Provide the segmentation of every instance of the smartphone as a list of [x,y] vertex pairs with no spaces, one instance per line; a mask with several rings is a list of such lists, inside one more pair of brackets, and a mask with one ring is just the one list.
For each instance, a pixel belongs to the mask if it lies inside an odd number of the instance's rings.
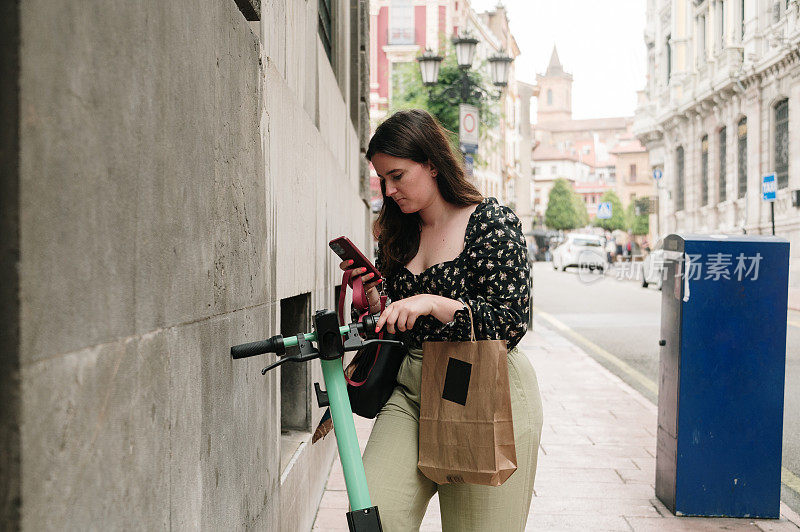
[[381,274],[377,269],[351,241],[345,235],[329,241],[330,248],[343,260],[354,260],[352,268],[366,267],[366,271],[364,275],[371,272],[375,276],[368,282],[373,282],[381,278]]

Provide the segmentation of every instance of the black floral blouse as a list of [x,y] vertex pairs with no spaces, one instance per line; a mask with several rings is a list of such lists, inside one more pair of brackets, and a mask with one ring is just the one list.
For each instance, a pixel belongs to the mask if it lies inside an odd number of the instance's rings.
[[[499,205],[496,199],[490,197],[483,200],[471,215],[466,229],[464,250],[453,260],[433,265],[416,276],[404,267],[394,275],[384,280],[385,291],[391,300],[395,301],[419,294],[434,294],[465,302],[472,308],[476,339],[505,339],[509,350],[518,343],[527,330],[530,292],[528,282],[530,273],[527,257],[527,249],[520,221],[510,208]],[[453,322],[443,324],[432,315],[420,316],[411,330],[399,334],[408,347],[420,348],[423,341],[468,341],[470,337],[470,320],[467,308],[456,311]],[[382,270],[382,261],[379,247],[376,258],[376,268]]]

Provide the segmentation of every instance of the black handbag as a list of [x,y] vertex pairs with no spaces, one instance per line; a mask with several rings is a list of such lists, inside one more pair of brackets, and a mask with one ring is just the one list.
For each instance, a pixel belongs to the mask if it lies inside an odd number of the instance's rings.
[[[353,413],[362,417],[370,419],[375,418],[390,397],[396,384],[396,378],[401,364],[407,353],[405,345],[390,345],[372,344],[358,350],[351,361],[344,370],[348,393]],[[312,444],[327,435],[333,428],[330,410],[327,408],[312,438]],[[344,323],[343,310],[346,288],[349,284],[349,277],[347,274],[342,282],[338,307],[340,323]],[[367,302],[366,308],[359,308],[363,303],[354,306],[350,313],[361,319],[369,311]],[[395,335],[384,331],[379,334],[380,339],[395,339]],[[366,297],[363,293],[354,298],[354,302],[366,302]],[[381,298],[381,313],[385,309],[387,298],[384,294]],[[355,282],[352,289],[364,291],[360,282]]]
[[[371,419],[375,417],[388,400],[396,384],[396,379],[400,365],[407,353],[405,346],[389,345],[378,345],[368,345],[357,351],[353,359],[344,370],[348,393],[353,412],[359,416]],[[395,335],[387,332],[382,332],[378,338],[391,340],[395,339]],[[381,296],[381,313],[385,307],[386,296]]]

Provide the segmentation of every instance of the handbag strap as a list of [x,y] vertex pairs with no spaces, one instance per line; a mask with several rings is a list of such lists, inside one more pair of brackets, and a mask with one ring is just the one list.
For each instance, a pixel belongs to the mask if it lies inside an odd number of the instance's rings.
[[343,274],[339,295],[338,308],[339,325],[345,325],[344,305],[348,286],[352,287],[353,293],[353,306],[360,311],[368,311],[369,307],[369,303],[361,275],[351,279],[351,274],[352,270],[345,270]]
[[476,340],[474,328],[474,323],[472,311],[470,305],[462,300],[458,300],[460,301],[465,305],[469,313],[470,319],[471,332],[471,336],[470,340],[471,342],[475,342]]
[[[369,370],[363,380],[359,381],[355,381],[350,379],[345,370],[344,374],[346,383],[351,387],[360,387],[367,381],[378,359],[382,346],[380,343],[377,347],[372,363]],[[387,297],[386,295],[380,295],[381,313],[384,311],[386,305]],[[359,321],[360,323],[369,312],[368,310],[359,316]],[[384,330],[381,330],[378,336],[379,339],[383,339]]]

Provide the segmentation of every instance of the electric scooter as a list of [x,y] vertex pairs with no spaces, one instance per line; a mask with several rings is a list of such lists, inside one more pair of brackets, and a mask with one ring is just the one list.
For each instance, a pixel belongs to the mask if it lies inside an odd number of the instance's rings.
[[[322,391],[318,383],[314,383],[316,398],[320,407],[329,406],[336,436],[339,455],[342,465],[351,510],[346,515],[350,532],[381,532],[382,528],[378,508],[371,503],[353,418],[353,414],[344,376],[342,360],[344,352],[357,350],[372,344],[402,345],[400,341],[376,338],[375,328],[380,314],[366,314],[361,321],[340,326],[335,312],[323,308],[313,315],[314,332],[298,334],[294,337],[274,336],[266,340],[239,345],[231,347],[231,358],[239,359],[266,353],[275,353],[281,358],[262,370],[262,375],[287,362],[307,362],[319,357],[327,390]],[[288,347],[299,347],[299,353],[292,356],[284,356]]]

